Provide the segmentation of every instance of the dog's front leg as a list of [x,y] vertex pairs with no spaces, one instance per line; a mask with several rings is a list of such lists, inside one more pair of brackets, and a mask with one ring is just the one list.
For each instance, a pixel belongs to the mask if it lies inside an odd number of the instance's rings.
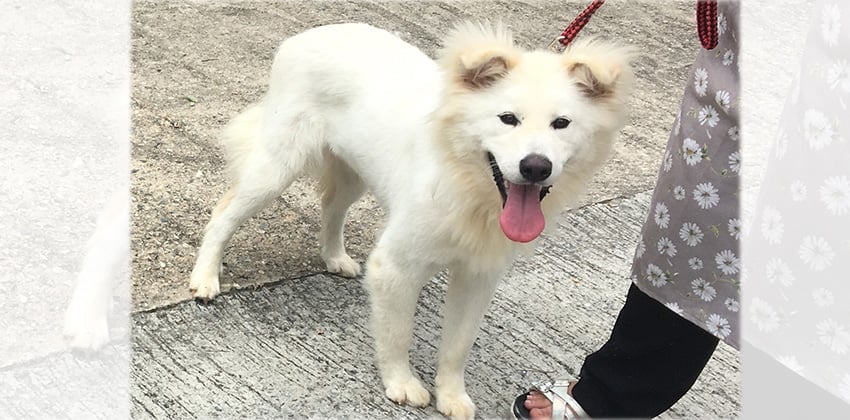
[[481,322],[504,271],[496,270],[487,273],[473,272],[465,267],[453,267],[445,304],[441,343],[439,351],[437,375],[435,381],[436,387],[437,409],[442,413],[454,419],[470,419],[474,417],[475,406],[465,390],[464,369],[469,351],[478,334]]
[[415,310],[421,289],[433,274],[433,269],[418,262],[412,261],[401,262],[379,245],[371,254],[367,263],[365,282],[369,294],[372,311],[371,318],[371,330],[375,340],[378,366],[387,397],[398,403],[419,407],[426,406],[430,400],[430,394],[422,385],[420,380],[412,373],[409,362],[409,350],[412,340]]

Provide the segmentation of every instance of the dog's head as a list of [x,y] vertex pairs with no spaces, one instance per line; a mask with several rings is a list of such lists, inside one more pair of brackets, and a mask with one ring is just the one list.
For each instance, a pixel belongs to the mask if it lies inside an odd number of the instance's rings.
[[550,187],[566,189],[576,196],[607,155],[613,139],[626,120],[625,104],[631,89],[630,49],[610,42],[591,39],[577,41],[561,54],[545,51],[526,51],[515,46],[510,34],[499,25],[465,23],[457,27],[447,40],[439,61],[448,81],[437,115],[442,133],[455,157],[479,164],[483,176],[495,178],[495,186],[491,180],[492,194],[501,194],[502,208],[499,219],[503,231],[510,240],[528,243],[541,233],[545,225],[541,202]]

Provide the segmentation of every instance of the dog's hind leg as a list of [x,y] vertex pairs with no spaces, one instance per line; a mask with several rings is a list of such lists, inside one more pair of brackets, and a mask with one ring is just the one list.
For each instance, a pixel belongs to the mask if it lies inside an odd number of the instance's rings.
[[468,354],[479,332],[481,323],[502,275],[501,271],[495,269],[488,273],[474,272],[463,266],[451,267],[451,276],[446,297],[443,322],[441,343],[439,348],[437,372],[435,380],[437,405],[438,411],[452,418],[474,418],[475,406],[465,390],[464,371]]
[[364,194],[366,188],[359,176],[344,162],[328,151],[325,155],[323,171],[319,182],[320,186],[322,211],[321,218],[322,227],[320,233],[321,256],[325,263],[329,272],[339,274],[345,277],[355,277],[361,273],[360,265],[347,254],[344,245],[344,223],[348,208]]
[[[212,299],[220,292],[219,275],[224,248],[238,227],[269,204],[302,173],[307,165],[318,157],[319,144],[322,135],[321,128],[306,117],[293,124],[264,127],[250,127],[243,136],[243,143],[251,142],[240,151],[241,155],[231,160],[233,175],[236,179],[235,186],[223,196],[214,211],[205,232],[190,279],[190,290],[195,298],[206,300]],[[289,129],[285,134],[279,131]]]
[[[190,279],[190,290],[195,298],[206,300],[212,299],[220,293],[219,275],[224,249],[237,228],[250,218],[270,204],[295,177],[288,177],[282,182],[271,182],[265,179],[257,179],[243,178],[220,199],[205,230],[205,232]],[[263,175],[268,173],[262,169],[272,169],[268,167],[260,169]]]

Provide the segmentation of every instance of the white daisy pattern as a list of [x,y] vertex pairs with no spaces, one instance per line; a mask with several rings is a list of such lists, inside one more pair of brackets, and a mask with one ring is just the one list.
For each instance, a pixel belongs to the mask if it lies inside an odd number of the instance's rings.
[[838,390],[842,399],[846,402],[850,403],[850,374],[845,374],[840,382],[838,386]]
[[691,269],[695,271],[697,271],[701,270],[704,266],[703,262],[700,258],[696,257],[693,257],[688,260],[688,264]]
[[682,315],[683,311],[681,307],[679,306],[677,302],[669,302],[665,304],[666,307],[678,315]]
[[729,155],[728,161],[729,165],[731,171],[735,173],[739,173],[741,166],[741,153],[737,151]]
[[819,272],[824,270],[830,266],[835,255],[831,245],[827,242],[825,238],[818,236],[806,236],[799,248],[798,253],[800,258],[808,267],[814,271]]
[[761,232],[763,236],[769,244],[774,245],[781,243],[784,232],[784,226],[785,226],[780,213],[775,207],[770,206],[766,206],[763,211],[762,215]]
[[696,223],[686,222],[682,226],[679,232],[679,237],[689,246],[694,247],[700,244],[704,236],[704,234],[700,228]]
[[666,255],[669,257],[674,257],[677,253],[677,249],[674,243],[670,239],[666,237],[662,237],[657,244],[657,249],[660,254]]
[[850,207],[850,180],[845,176],[835,176],[826,179],[823,184],[819,189],[820,199],[830,214],[838,216],[847,214]]
[[716,265],[718,269],[722,271],[724,275],[730,275],[738,273],[740,270],[740,261],[738,257],[730,250],[724,250],[716,254],[715,259]]
[[662,228],[667,228],[670,220],[670,214],[667,206],[663,203],[658,203],[655,208],[655,215],[654,220],[657,225]]
[[664,172],[669,172],[672,167],[673,163],[673,158],[672,153],[668,152],[665,155],[664,159],[663,168]]
[[727,298],[724,302],[724,304],[729,311],[735,313],[739,312],[740,308],[740,303],[735,299],[731,298]]
[[844,326],[832,319],[827,319],[817,323],[817,334],[820,340],[820,342],[827,346],[830,350],[838,354],[845,354],[850,344],[850,333],[847,332]]
[[720,108],[723,112],[728,113],[731,107],[731,96],[729,92],[725,90],[718,90],[715,95],[715,101]]
[[636,252],[636,258],[640,258],[644,255],[646,248],[645,244],[643,240],[640,240],[637,247]]
[[737,126],[733,126],[728,129],[727,134],[729,138],[733,141],[738,141],[740,138],[739,130]]
[[646,271],[646,277],[649,282],[653,285],[657,287],[661,287],[667,284],[668,277],[661,268],[653,264],[649,264]]
[[701,209],[708,209],[714,207],[719,203],[720,199],[718,194],[718,190],[714,187],[712,183],[708,182],[706,183],[699,183],[693,191],[693,197]]
[[819,151],[832,144],[835,134],[832,124],[826,116],[820,111],[812,109],[808,109],[804,114],[803,119],[803,124],[804,136],[812,150]]
[[798,180],[792,183],[790,187],[790,196],[793,202],[804,202],[807,198],[807,187],[802,181]]
[[782,260],[778,258],[773,258],[767,262],[765,269],[765,279],[770,283],[778,283],[785,287],[791,286],[794,282],[794,276],[789,266]]
[[731,327],[727,319],[722,317],[717,314],[711,314],[706,322],[707,331],[721,339],[725,339],[731,332]]
[[718,35],[721,36],[726,32],[727,28],[727,21],[726,16],[722,13],[718,13],[717,20],[718,31]]
[[780,326],[780,319],[779,315],[773,307],[767,302],[757,298],[750,300],[750,304],[745,307],[748,311],[750,320],[760,332],[772,332],[777,330]]
[[687,138],[683,141],[682,150],[682,154],[684,159],[687,165],[693,166],[702,161],[702,150],[700,146],[696,141],[691,138]]
[[825,288],[818,288],[812,292],[812,298],[815,304],[819,307],[823,308],[832,306],[834,303],[834,294],[829,290]]
[[776,359],[789,369],[797,373],[798,374],[802,374],[803,370],[803,367],[795,356],[791,355],[792,356],[781,356]]
[[735,56],[734,52],[730,50],[726,50],[723,56],[722,63],[725,66],[731,65],[734,61]]
[[711,105],[706,105],[701,107],[698,113],[698,118],[701,125],[707,125],[712,128],[716,126],[720,120],[719,114],[717,110]]
[[728,220],[727,226],[727,230],[730,236],[732,236],[736,240],[740,240],[741,228],[741,220],[737,218],[733,218]]
[[827,71],[827,83],[829,84],[830,88],[835,90],[840,89],[846,93],[850,93],[850,65],[845,59],[835,60]]
[[694,88],[696,92],[699,96],[705,96],[707,92],[708,86],[708,72],[703,68],[698,68],[694,74]]
[[713,300],[716,296],[716,289],[710,284],[706,281],[701,278],[697,278],[691,282],[693,291],[695,295],[704,301],[709,302]]
[[840,10],[837,5],[829,4],[824,7],[822,13],[821,33],[824,43],[828,46],[833,47],[837,45],[839,36],[841,29],[841,15]]
[[673,198],[678,201],[683,201],[686,197],[686,191],[684,187],[680,185],[677,185],[673,190]]

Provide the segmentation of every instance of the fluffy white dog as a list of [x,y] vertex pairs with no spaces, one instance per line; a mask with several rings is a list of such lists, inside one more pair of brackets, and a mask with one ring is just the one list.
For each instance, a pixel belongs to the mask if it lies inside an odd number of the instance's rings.
[[475,408],[464,387],[464,364],[494,291],[522,245],[537,238],[546,223],[576,199],[609,152],[613,140],[626,119],[625,104],[631,88],[630,49],[598,40],[578,41],[562,54],[519,49],[501,26],[464,23],[447,37],[437,62],[390,33],[362,24],[331,25],[312,29],[284,41],[275,57],[267,96],[233,119],[224,132],[223,141],[233,185],[213,211],[191,276],[190,287],[197,299],[211,299],[219,293],[219,274],[223,250],[236,229],[273,200],[304,172],[318,177],[321,193],[321,255],[329,271],[354,278],[361,268],[343,249],[343,224],[348,207],[369,188],[389,215],[385,228],[367,262],[365,280],[372,308],[371,327],[376,343],[378,365],[387,396],[395,402],[418,406],[428,405],[431,396],[410,368],[408,357],[416,305],[422,287],[436,272],[447,267],[451,272],[435,381],[438,411],[455,418],[472,418]]

